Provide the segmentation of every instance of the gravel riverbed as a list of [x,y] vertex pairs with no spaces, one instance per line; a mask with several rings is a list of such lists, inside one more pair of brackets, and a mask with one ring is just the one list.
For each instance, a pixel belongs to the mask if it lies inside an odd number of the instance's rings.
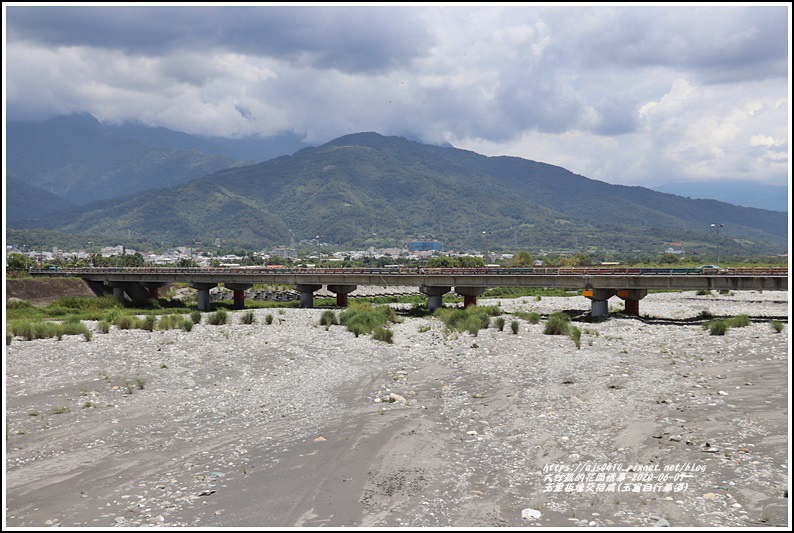
[[[108,334],[28,341],[15,339],[5,348],[6,498],[5,527],[259,526],[520,527],[616,526],[739,527],[789,525],[789,300],[787,291],[741,292],[699,296],[692,292],[650,294],[640,302],[641,318],[613,317],[601,322],[575,322],[582,331],[580,348],[567,336],[543,335],[544,320],[535,325],[519,318],[519,333],[511,333],[509,315],[503,332],[492,326],[474,334],[446,332],[439,319],[406,317],[393,326],[394,344],[354,335],[343,327],[318,325],[323,309],[258,309],[252,325],[241,324],[242,312],[230,312],[230,323],[213,327],[205,319],[191,331],[110,330]],[[500,305],[505,312],[589,311],[589,300],[579,296],[480,300],[480,305]],[[751,324],[714,337],[695,318],[704,311],[725,318],[747,313]],[[771,318],[786,324],[779,334],[771,327]]]

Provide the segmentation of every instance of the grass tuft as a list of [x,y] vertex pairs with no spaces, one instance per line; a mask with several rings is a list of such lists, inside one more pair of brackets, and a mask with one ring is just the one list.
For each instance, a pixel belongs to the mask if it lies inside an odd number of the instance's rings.
[[252,310],[248,310],[242,314],[240,321],[241,324],[245,324],[249,325],[254,323],[255,322],[254,311]]
[[208,317],[208,323],[211,325],[222,325],[227,323],[228,319],[228,314],[225,309],[220,309]]
[[558,312],[550,315],[544,328],[544,334],[549,335],[568,335],[570,331],[570,318],[566,313]]
[[327,330],[330,326],[338,324],[339,322],[335,312],[330,310],[327,310],[322,313],[320,320],[320,324],[326,326]]

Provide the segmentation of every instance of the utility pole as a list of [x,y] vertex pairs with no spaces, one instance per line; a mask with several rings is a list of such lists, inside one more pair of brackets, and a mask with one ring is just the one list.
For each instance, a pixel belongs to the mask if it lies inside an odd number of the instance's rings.
[[720,260],[719,235],[720,229],[724,227],[724,224],[711,224],[711,228],[715,228],[716,232],[717,255],[716,265],[719,269]]

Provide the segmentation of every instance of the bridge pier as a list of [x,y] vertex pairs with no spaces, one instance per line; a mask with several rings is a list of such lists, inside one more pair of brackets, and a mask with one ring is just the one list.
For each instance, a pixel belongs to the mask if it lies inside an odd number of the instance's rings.
[[202,311],[210,311],[210,297],[209,290],[218,285],[215,283],[204,283],[190,282],[190,287],[197,289],[198,293],[198,309]]
[[112,289],[113,295],[120,301],[125,302],[125,293],[133,301],[141,302],[148,300],[149,294],[142,284],[134,282],[113,282],[109,281],[104,284]]
[[250,289],[254,284],[236,283],[224,283],[225,287],[233,291],[233,309],[237,310],[244,309],[245,303],[245,290]]
[[322,285],[316,284],[294,284],[295,289],[300,293],[300,308],[313,308],[313,293],[318,290],[322,288]]
[[432,313],[436,310],[443,307],[443,295],[450,291],[452,287],[432,286],[421,285],[419,291],[428,296],[428,311]]
[[348,294],[356,290],[358,286],[354,285],[342,285],[330,284],[326,286],[328,291],[336,293],[336,302],[338,307],[348,307]]
[[123,287],[117,284],[115,284],[110,288],[112,288],[113,296],[120,301],[123,302],[125,301],[125,292]]
[[147,289],[149,298],[152,299],[159,299],[159,288],[167,284],[163,282],[164,283],[144,283],[143,286]]
[[581,294],[591,300],[591,317],[595,318],[599,317],[608,316],[608,299],[616,294],[617,291],[613,289],[584,289]]
[[486,289],[485,287],[456,287],[455,290],[456,293],[464,297],[464,308],[473,305],[477,305],[477,297],[483,294]]
[[631,316],[639,316],[639,300],[643,299],[648,293],[647,289],[626,289],[617,291],[617,296],[625,301],[625,314]]

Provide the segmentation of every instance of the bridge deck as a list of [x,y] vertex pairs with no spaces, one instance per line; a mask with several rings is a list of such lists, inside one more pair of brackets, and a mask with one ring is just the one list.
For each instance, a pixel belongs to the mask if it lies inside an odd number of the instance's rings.
[[705,272],[699,269],[653,268],[528,268],[414,269],[410,268],[390,269],[311,269],[235,268],[142,268],[89,268],[33,269],[29,272],[35,276],[79,277],[96,282],[170,283],[235,284],[348,285],[464,287],[515,287],[534,288],[593,289],[755,290],[788,290],[788,268],[747,268]]

